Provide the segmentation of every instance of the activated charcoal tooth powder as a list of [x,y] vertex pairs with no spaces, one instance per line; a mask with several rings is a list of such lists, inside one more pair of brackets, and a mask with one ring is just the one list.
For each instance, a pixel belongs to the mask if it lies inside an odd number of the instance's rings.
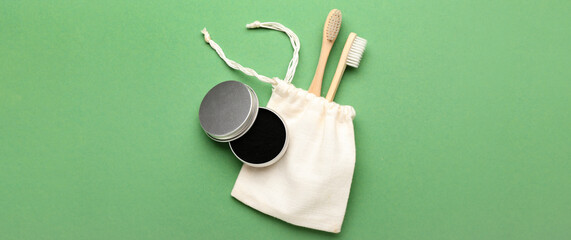
[[261,167],[270,165],[281,158],[287,147],[287,129],[285,124],[278,114],[269,109],[261,107],[259,108],[257,116],[252,126],[244,135],[237,139],[230,142],[230,146],[235,155],[246,164],[257,167]]

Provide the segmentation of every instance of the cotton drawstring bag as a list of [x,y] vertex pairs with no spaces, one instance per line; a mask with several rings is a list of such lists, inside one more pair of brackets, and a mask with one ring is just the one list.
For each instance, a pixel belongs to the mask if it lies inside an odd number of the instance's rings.
[[281,160],[267,167],[257,168],[243,165],[231,193],[234,198],[259,211],[292,224],[309,228],[336,233],[340,232],[347,205],[356,158],[353,121],[356,112],[353,107],[340,105],[334,102],[328,102],[325,98],[316,96],[291,84],[297,65],[300,46],[298,38],[291,30],[278,23],[272,22],[261,23],[257,21],[247,25],[247,28],[266,28],[285,32],[291,40],[294,51],[284,80],[266,77],[227,58],[220,47],[211,38],[206,29],[202,30],[206,41],[230,67],[241,71],[273,86],[273,91],[267,107],[277,112],[285,121],[290,139],[288,148]]

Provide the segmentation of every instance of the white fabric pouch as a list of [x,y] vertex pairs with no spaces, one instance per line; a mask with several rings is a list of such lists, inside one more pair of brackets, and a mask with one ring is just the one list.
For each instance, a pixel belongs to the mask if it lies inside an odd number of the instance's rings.
[[291,84],[297,63],[299,48],[299,40],[293,32],[282,25],[274,22],[262,23],[257,22],[247,25],[248,28],[268,28],[285,32],[289,36],[294,48],[294,54],[285,79],[269,78],[258,74],[253,70],[226,58],[220,47],[212,40],[205,28],[203,32],[206,40],[229,66],[273,85],[273,92],[267,106],[278,113],[284,120],[288,129],[289,146],[281,160],[267,167],[257,168],[243,164],[231,194],[234,198],[259,211],[295,225],[335,233],[340,232],[346,209],[353,175],[356,157],[353,122],[355,111],[353,107],[339,105],[295,87]]

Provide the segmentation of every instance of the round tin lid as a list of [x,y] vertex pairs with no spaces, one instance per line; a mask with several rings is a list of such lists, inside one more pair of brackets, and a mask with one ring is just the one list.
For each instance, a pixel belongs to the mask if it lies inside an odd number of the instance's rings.
[[217,85],[210,90],[203,99],[199,111],[199,118],[201,126],[208,136],[217,141],[226,142],[231,141],[238,138],[248,131],[254,122],[258,112],[258,99],[254,91],[247,85],[237,81],[226,81]]

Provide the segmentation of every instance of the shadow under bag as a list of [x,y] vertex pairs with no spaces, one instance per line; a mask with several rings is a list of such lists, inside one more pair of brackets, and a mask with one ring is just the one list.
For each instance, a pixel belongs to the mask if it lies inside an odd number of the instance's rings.
[[252,69],[244,67],[226,57],[221,49],[210,37],[206,29],[202,31],[207,42],[229,66],[272,85],[273,91],[267,107],[277,112],[285,121],[290,139],[288,148],[281,160],[270,166],[258,168],[243,164],[231,194],[234,198],[259,211],[295,225],[335,233],[340,232],[345,213],[353,175],[356,157],[353,122],[355,111],[353,107],[341,105],[316,96],[291,84],[298,62],[299,42],[298,37],[289,29],[278,23],[272,22],[261,23],[257,21],[246,26],[250,28],[267,28],[285,32],[289,37],[294,49],[293,57],[284,80],[259,75]]

